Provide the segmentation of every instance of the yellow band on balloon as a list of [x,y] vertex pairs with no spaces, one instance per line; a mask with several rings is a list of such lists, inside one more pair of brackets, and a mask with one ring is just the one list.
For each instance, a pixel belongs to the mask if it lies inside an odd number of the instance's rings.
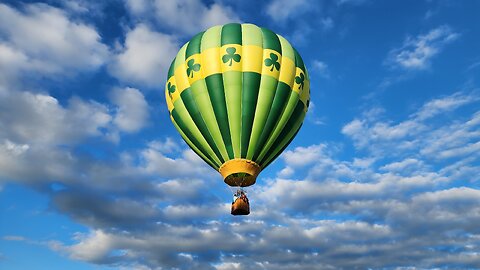
[[244,72],[250,72],[261,73],[262,69],[262,61],[258,61],[263,58],[263,50],[261,47],[253,45],[244,45],[242,51],[242,59],[243,63],[242,70]]
[[202,70],[203,68],[203,73],[202,73],[204,77],[207,77],[211,75],[221,73],[222,71],[220,56],[220,49],[219,47],[215,47],[206,50],[201,53],[201,63],[208,63],[207,65],[203,65]]
[[[300,73],[304,73],[300,68],[296,67],[293,59],[282,55],[275,50],[265,49],[256,45],[247,45],[229,44],[221,47],[210,48],[199,54],[192,55],[181,64],[178,65],[174,72],[174,76],[176,80],[177,93],[180,94],[191,85],[195,82],[214,74],[220,74],[229,71],[254,72],[266,76],[271,76],[288,85],[296,92],[300,95],[301,91],[300,87],[292,78],[293,72],[296,72],[295,76],[299,76]],[[235,48],[234,54],[240,55],[240,61],[229,60],[223,63],[223,56],[227,55],[227,48]],[[266,66],[265,60],[271,58],[271,54],[275,54],[277,57],[276,63],[280,64],[280,71],[274,65]],[[188,62],[193,59],[193,65],[200,64],[200,69],[196,71],[189,69]],[[306,76],[304,79],[304,88],[309,84]],[[175,95],[171,95],[173,99],[175,100]]]

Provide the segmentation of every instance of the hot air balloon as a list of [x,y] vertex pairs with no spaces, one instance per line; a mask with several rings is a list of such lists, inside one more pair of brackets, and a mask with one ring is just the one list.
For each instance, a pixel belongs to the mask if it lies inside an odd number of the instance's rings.
[[248,215],[250,211],[249,203],[243,188],[254,184],[259,173],[280,155],[299,131],[309,106],[309,75],[302,59],[299,54],[286,39],[270,30],[251,24],[242,24],[233,23],[220,26],[215,26],[196,35],[180,49],[169,68],[165,91],[166,101],[172,122],[186,143],[207,163],[221,174],[227,186],[238,187],[236,194],[237,200],[232,203],[232,215]]

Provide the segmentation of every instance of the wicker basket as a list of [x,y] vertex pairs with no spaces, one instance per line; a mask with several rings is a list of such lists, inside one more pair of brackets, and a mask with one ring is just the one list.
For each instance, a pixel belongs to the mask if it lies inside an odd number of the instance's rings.
[[232,202],[231,214],[234,215],[248,215],[250,212],[249,203],[245,200],[241,198],[237,198],[233,204]]

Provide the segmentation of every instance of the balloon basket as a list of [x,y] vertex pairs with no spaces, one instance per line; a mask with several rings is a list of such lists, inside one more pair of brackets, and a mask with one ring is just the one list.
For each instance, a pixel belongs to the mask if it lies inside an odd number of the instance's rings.
[[232,204],[231,210],[231,214],[236,216],[237,215],[248,215],[250,212],[249,201],[244,192],[242,190],[241,195],[242,196],[237,197],[233,203]]

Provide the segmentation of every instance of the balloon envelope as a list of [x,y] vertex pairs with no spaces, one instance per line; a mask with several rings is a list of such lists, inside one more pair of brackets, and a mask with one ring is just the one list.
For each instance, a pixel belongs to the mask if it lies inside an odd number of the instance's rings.
[[252,24],[227,24],[222,26],[216,26],[198,34],[182,47],[170,66],[166,87],[166,100],[172,122],[187,144],[207,163],[222,174],[226,183],[232,186],[248,186],[254,184],[258,173],[274,160],[288,145],[300,129],[309,105],[310,94],[308,73],[301,57],[285,38],[267,29],[258,27]]

